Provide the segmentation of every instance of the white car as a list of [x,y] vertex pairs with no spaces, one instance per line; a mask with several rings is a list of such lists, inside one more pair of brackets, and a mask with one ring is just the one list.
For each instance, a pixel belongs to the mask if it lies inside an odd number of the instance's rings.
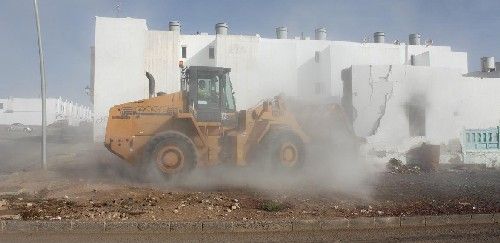
[[12,132],[19,132],[21,131],[29,134],[30,133],[32,132],[32,128],[31,128],[28,126],[21,123],[12,123],[7,129],[7,131]]

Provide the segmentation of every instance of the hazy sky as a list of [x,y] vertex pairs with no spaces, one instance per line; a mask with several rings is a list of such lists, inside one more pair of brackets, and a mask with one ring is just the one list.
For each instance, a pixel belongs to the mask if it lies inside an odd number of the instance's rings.
[[[495,56],[500,60],[500,0],[469,1],[471,0],[424,1],[383,0],[347,1],[318,0],[306,1],[279,0],[229,1],[201,0],[197,1],[135,0],[121,0],[119,17],[131,17],[147,19],[149,29],[166,30],[170,20],[181,20],[183,33],[208,32],[213,34],[215,22],[229,22],[230,32],[236,34],[259,34],[264,37],[274,37],[276,26],[288,26],[290,36],[298,36],[302,32],[313,37],[314,27],[323,26],[328,29],[328,38],[332,40],[361,41],[364,36],[371,36],[374,31],[385,31],[388,42],[397,39],[407,43],[408,33],[422,33],[424,39],[432,39],[435,45],[450,45],[454,51],[467,51],[469,55],[469,67],[471,71],[479,69],[479,57],[484,56]],[[115,16],[116,0],[39,0],[40,11],[46,60],[46,74],[49,96],[60,96],[85,104],[90,104],[83,89],[90,83],[90,48],[93,44],[95,16]],[[0,83],[0,97],[38,97],[40,92],[38,58],[32,0],[0,0]]]

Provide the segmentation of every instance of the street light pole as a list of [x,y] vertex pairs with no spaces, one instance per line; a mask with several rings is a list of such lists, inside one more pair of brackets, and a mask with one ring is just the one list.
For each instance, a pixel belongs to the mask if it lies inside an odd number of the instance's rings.
[[40,63],[41,88],[42,112],[42,144],[41,148],[42,158],[42,169],[47,170],[47,163],[46,158],[47,160],[46,135],[46,83],[45,79],[44,60],[42,41],[40,25],[38,6],[37,0],[33,0],[35,13],[36,24],[38,36],[38,43]]

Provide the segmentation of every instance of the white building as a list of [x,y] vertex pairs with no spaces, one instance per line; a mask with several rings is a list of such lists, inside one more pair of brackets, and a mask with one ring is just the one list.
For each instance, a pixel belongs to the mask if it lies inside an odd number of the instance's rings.
[[[453,52],[449,46],[420,45],[420,35],[411,35],[409,43],[385,43],[383,33],[377,32],[374,36],[374,43],[361,43],[327,40],[325,28],[317,28],[315,38],[288,38],[286,28],[277,28],[277,39],[265,38],[258,36],[231,35],[227,24],[216,24],[216,34],[201,33],[194,35],[182,34],[179,23],[175,21],[169,23],[169,30],[148,30],[146,20],[127,18],[108,18],[96,17],[95,45],[92,49],[93,64],[94,139],[102,142],[109,108],[116,104],[148,97],[148,81],[144,72],[152,73],[156,81],[156,92],[174,92],[179,90],[179,72],[178,64],[180,60],[189,65],[228,67],[232,69],[231,77],[239,110],[253,106],[261,99],[271,97],[282,92],[292,96],[321,101],[342,101],[351,114],[356,132],[361,136],[369,136],[386,145],[398,144],[415,136],[423,135],[433,142],[440,143],[459,136],[462,128],[473,126],[489,127],[497,125],[500,118],[500,81],[495,75],[484,77],[476,73],[469,73],[467,65],[467,52]],[[424,114],[423,118],[408,117],[408,108]],[[424,127],[413,124],[415,119],[424,123]]]
[[[0,99],[0,125],[10,125],[14,123],[21,123],[25,125],[36,126],[41,126],[42,107],[40,98],[8,98],[6,99]],[[46,103],[47,113],[47,124],[49,125],[57,121],[63,120],[67,120],[69,125],[74,126],[78,126],[82,122],[92,122],[92,112],[90,108],[58,98],[48,98]]]

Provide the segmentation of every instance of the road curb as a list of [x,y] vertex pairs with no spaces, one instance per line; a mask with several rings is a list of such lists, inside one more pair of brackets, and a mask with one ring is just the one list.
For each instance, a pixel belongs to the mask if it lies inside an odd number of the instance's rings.
[[0,221],[0,232],[4,233],[19,232],[75,232],[98,233],[107,233],[126,232],[130,233],[139,232],[171,233],[220,232],[281,232],[304,231],[358,229],[404,228],[405,227],[427,227],[461,225],[499,224],[500,214],[466,214],[464,215],[439,215],[423,216],[379,217],[338,218],[322,220],[299,220],[227,221],[85,221],[75,220],[41,221],[3,220]]

